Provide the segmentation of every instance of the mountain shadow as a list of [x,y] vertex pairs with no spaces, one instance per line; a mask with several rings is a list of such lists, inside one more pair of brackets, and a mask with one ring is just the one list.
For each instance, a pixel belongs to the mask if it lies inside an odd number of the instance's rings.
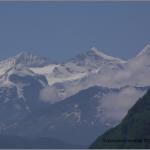
[[82,148],[82,146],[73,145],[57,139],[43,137],[39,138],[28,138],[16,136],[0,135],[0,149],[71,149]]

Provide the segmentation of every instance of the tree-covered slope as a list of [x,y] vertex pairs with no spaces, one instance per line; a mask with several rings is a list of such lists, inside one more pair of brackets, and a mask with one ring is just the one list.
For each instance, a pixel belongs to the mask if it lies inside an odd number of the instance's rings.
[[115,148],[150,148],[150,89],[142,98],[138,100],[136,104],[131,108],[126,116],[119,125],[109,130],[101,136],[97,138],[97,140],[89,147],[93,149],[108,148],[106,149]]

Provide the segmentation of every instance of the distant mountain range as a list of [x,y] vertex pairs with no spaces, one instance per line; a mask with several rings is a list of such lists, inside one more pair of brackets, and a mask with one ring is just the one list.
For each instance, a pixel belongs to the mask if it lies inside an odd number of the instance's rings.
[[135,105],[131,108],[126,116],[121,122],[121,123],[114,128],[113,128],[109,130],[101,136],[92,144],[90,148],[97,149],[121,149],[119,148],[128,149],[149,149],[150,147],[150,125],[149,127],[150,121],[150,89],[142,98],[137,101]]
[[15,136],[22,138],[52,138],[69,143],[72,145],[84,145],[87,147],[98,136],[106,131],[106,130],[115,126],[124,118],[130,108],[135,104],[138,99],[144,95],[150,86],[150,61],[149,63],[150,55],[150,45],[147,45],[137,56],[127,61],[112,57],[105,54],[94,48],[63,63],[55,63],[45,58],[29,53],[22,52],[16,56],[0,61],[0,135]]

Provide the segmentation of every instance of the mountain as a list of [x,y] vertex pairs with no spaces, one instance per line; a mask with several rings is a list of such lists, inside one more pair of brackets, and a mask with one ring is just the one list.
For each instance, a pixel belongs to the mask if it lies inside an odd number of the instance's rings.
[[137,56],[132,59],[128,61],[128,67],[127,67],[129,75],[127,79],[125,79],[126,84],[134,85],[139,86],[148,86],[150,85],[150,81],[149,77],[150,73],[150,60],[149,62],[150,56],[150,45],[146,45],[145,47]]
[[109,130],[97,139],[90,147],[90,148],[97,149],[108,149],[112,148],[117,149],[121,148],[134,149],[149,149],[150,147],[150,125],[149,127],[150,121],[150,89],[143,97],[139,99],[136,103],[128,112],[128,113],[125,118],[121,121],[121,123],[114,128],[113,128]]
[[18,64],[22,64],[23,66],[30,67],[43,67],[47,65],[54,63],[48,59],[47,58],[38,56],[33,54],[29,52],[22,52],[13,57],[11,57],[7,59],[0,61],[0,74],[4,73],[5,71],[13,66]]
[[[48,89],[51,92],[49,93],[54,92],[56,96],[55,98],[56,102],[64,99],[70,96],[75,94],[81,90],[97,85],[98,86],[102,86],[112,88],[120,88],[126,86],[133,86],[142,87],[149,86],[150,84],[150,78],[149,80],[150,72],[150,62],[149,64],[150,55],[148,55],[150,50],[150,46],[148,44],[137,56],[127,61],[120,60],[116,58],[113,58],[104,54],[96,49],[92,49],[86,53],[79,55],[73,59],[70,60],[63,64],[55,66],[50,66],[54,68],[52,69],[48,69],[48,66],[46,70],[51,70],[51,72],[49,73],[42,73],[43,75],[46,74],[47,79],[49,82],[49,88],[47,88],[42,92],[46,94]],[[43,100],[49,101],[48,97],[46,96],[42,96]],[[33,71],[40,74],[40,73],[39,69],[38,72],[35,68]]]
[[[47,80],[45,76],[36,73],[28,67],[21,64],[14,64],[1,76],[0,81],[1,85],[0,89],[1,95],[1,107],[0,130],[0,134],[9,135],[15,135],[23,137],[43,137],[45,136],[59,139],[67,141],[69,143],[84,145],[88,145],[98,135],[97,133],[102,133],[109,128],[117,124],[122,118],[126,113],[129,108],[134,104],[136,99],[140,96],[143,95],[146,90],[141,88],[133,87],[124,87],[119,89],[115,88],[93,87],[84,90],[60,102],[55,101],[55,91],[50,92],[50,88]],[[131,98],[129,98],[128,104],[125,108],[121,105],[121,109],[118,109],[114,105],[114,109],[117,109],[116,114],[110,115],[113,111],[108,103],[117,103],[119,104],[118,100],[121,95],[125,96],[132,97],[132,101],[130,102]],[[46,88],[49,100],[48,102],[41,100],[41,94],[44,89],[44,92]],[[56,91],[63,88],[63,85],[56,83]],[[118,101],[111,102],[109,101],[112,96]],[[102,126],[99,131],[98,126]],[[118,111],[121,116],[118,116]],[[71,91],[73,89],[68,87]]]
[[[54,64],[43,67],[37,68],[30,68],[34,73],[45,75],[47,79],[49,84],[49,88],[47,88],[44,92],[48,90],[52,93],[54,92],[56,96],[54,99],[56,99],[56,102],[64,99],[70,96],[75,94],[81,90],[97,85],[97,86],[101,86],[101,85],[109,87],[115,87],[110,80],[112,80],[112,76],[118,72],[118,71],[122,71],[125,68],[126,62],[117,58],[112,57],[106,55],[99,51],[95,48],[92,48],[92,49],[85,53],[78,55],[74,58],[69,60],[66,62],[62,64]],[[43,97],[44,101],[46,96],[46,101],[48,101],[47,95]]]
[[45,57],[38,56],[33,54],[29,52],[22,52],[20,53],[14,57],[15,61],[15,64],[22,64],[28,67],[43,67],[53,62],[51,61]]
[[[60,102],[54,104],[48,105],[46,107],[39,109],[23,118],[22,120],[18,121],[16,125],[1,133],[5,134],[15,135],[23,137],[52,137],[58,139],[63,140],[69,143],[80,145],[89,145],[93,140],[95,138],[101,133],[102,133],[111,127],[119,123],[122,118],[126,115],[128,109],[132,107],[136,101],[138,97],[145,93],[146,89],[133,87],[126,87],[119,89],[113,89],[101,87],[91,87],[91,88],[81,91],[73,96],[70,97]],[[118,100],[121,96],[130,98],[125,103],[123,98],[120,102]],[[128,91],[133,91],[129,95],[124,93]],[[108,97],[114,97],[115,99],[113,101]],[[118,105],[115,104],[118,103]]]
[[52,62],[46,58],[35,55],[29,52],[22,52],[18,54],[17,55],[4,60],[1,60],[0,63],[0,76],[2,75],[10,69],[16,65],[20,65],[25,66],[29,69],[31,67],[43,67],[49,65],[47,64],[52,64]]
[[0,76],[3,76],[3,74],[16,65],[20,65],[24,66],[36,74],[38,74],[46,77],[46,79],[48,82],[48,87],[41,91],[41,99],[42,99],[47,102],[51,100],[50,96],[44,93],[54,93],[55,93],[55,97],[54,94],[53,95],[53,101],[57,102],[77,93],[81,90],[97,85],[101,85],[111,87],[115,87],[113,86],[108,86],[108,83],[111,84],[110,80],[113,74],[115,74],[117,70],[121,70],[125,67],[126,62],[117,58],[114,58],[106,55],[99,51],[95,48],[93,48],[87,52],[77,56],[74,58],[66,62],[61,64],[51,63],[46,59],[32,54],[33,53],[28,53],[22,52],[15,56],[2,61],[0,61]]
[[47,81],[44,76],[38,75],[34,73],[27,68],[21,65],[15,65],[15,66],[11,68],[0,77],[0,133],[4,130],[6,130],[12,126],[15,126],[17,121],[23,118],[27,115],[39,108],[44,107],[45,103],[41,102],[39,98],[39,94],[42,88],[43,88],[48,84]]
[[[127,61],[120,60],[120,59],[111,57],[104,54],[95,48],[93,48],[87,52],[77,56],[61,64],[51,63],[41,66],[39,60],[33,61],[34,56],[30,55],[20,56],[15,56],[7,59],[0,62],[0,135],[8,135],[17,136],[25,138],[36,137],[38,138],[43,137],[54,138],[66,141],[67,143],[71,143],[79,145],[89,145],[99,134],[103,134],[106,130],[118,124],[127,113],[128,110],[135,104],[139,97],[143,96],[149,87],[150,86],[149,77],[150,73],[149,66],[149,45],[141,53],[141,54]],[[18,62],[18,57],[20,58]]]
[[78,55],[74,58],[70,60],[71,62],[76,64],[78,66],[86,67],[89,71],[92,70],[99,68],[99,66],[104,65],[104,64],[107,65],[111,65],[116,64],[116,65],[121,63],[125,63],[126,62],[122,60],[117,58],[112,57],[107,55],[102,52],[101,52],[96,48],[95,47],[91,48],[88,52],[87,50],[87,53],[80,54]]
[[142,55],[142,57],[145,56],[149,56],[150,54],[150,44],[147,44],[144,48],[137,56],[137,57],[141,57]]

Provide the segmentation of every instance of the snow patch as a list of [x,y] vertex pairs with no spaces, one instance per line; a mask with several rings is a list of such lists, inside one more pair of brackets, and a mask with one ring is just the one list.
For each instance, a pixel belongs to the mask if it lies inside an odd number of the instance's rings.
[[107,55],[103,53],[98,50],[96,49],[98,48],[92,47],[91,50],[93,52],[98,56],[104,58],[104,59],[114,61],[114,60],[117,61],[124,63],[126,62],[122,60],[121,59],[110,56]]
[[137,57],[142,56],[140,55],[150,54],[150,44],[147,44],[143,50],[137,55]]

